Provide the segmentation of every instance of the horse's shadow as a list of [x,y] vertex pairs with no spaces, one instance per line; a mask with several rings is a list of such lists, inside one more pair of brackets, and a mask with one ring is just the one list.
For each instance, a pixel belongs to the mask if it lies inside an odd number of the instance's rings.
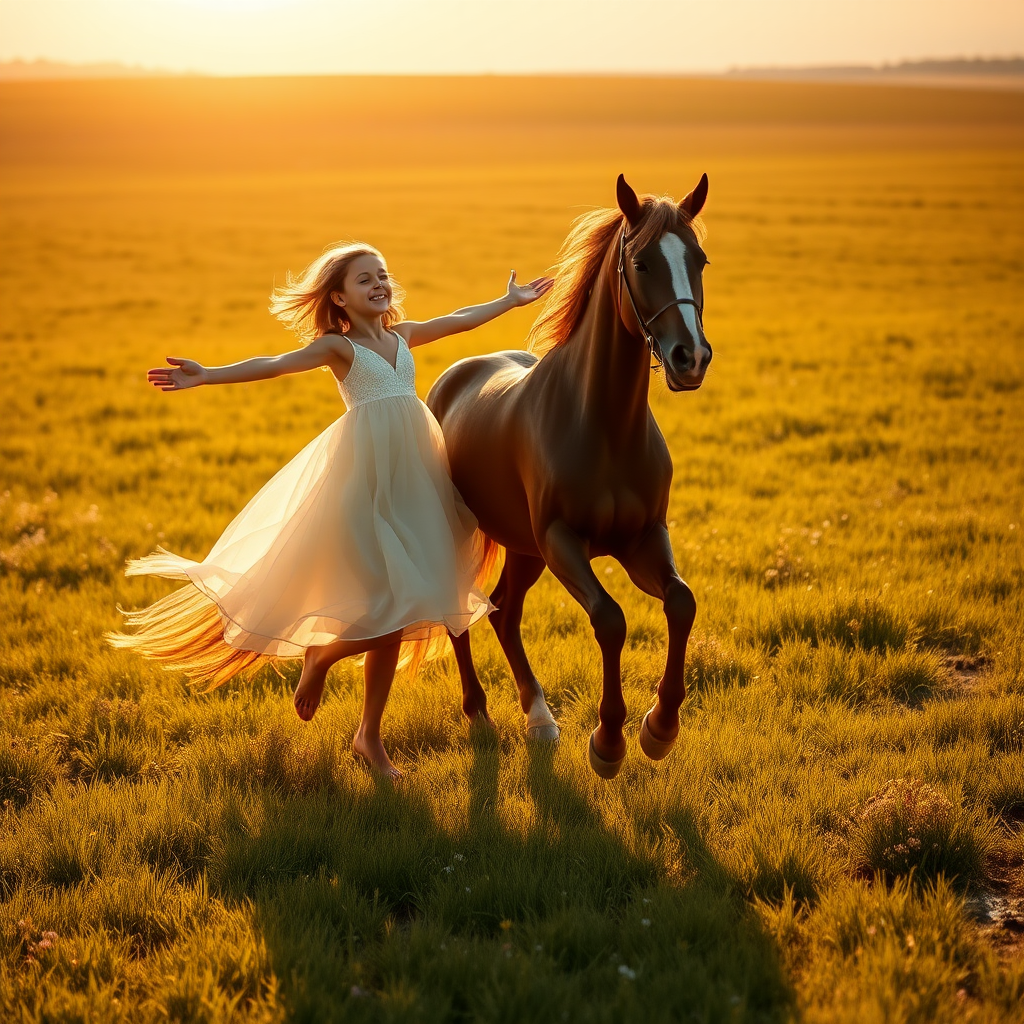
[[[488,737],[471,736],[465,821],[454,832],[419,791],[382,782],[369,789],[264,795],[263,826],[228,829],[210,888],[229,904],[248,902],[288,1020],[478,1020],[773,1019],[792,1015],[792,995],[783,974],[778,949],[702,836],[692,816],[680,809],[665,820],[632,820],[625,829],[610,827],[585,786],[574,785],[554,747],[526,745],[525,764]],[[670,865],[664,838],[673,835],[680,864]]]

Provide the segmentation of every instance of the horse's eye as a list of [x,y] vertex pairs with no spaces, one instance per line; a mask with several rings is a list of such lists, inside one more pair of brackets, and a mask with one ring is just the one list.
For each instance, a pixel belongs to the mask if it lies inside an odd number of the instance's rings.
[[641,273],[646,273],[648,269],[646,264],[642,261],[633,261],[633,265],[636,270]]

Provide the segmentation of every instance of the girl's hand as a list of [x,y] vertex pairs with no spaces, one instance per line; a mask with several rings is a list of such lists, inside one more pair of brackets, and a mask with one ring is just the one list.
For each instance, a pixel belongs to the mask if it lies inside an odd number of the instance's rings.
[[516,271],[512,269],[507,288],[507,293],[513,300],[516,306],[526,305],[540,298],[550,290],[554,282],[551,277],[540,277],[525,285],[517,285],[516,280]]
[[167,363],[171,364],[170,368],[166,367],[161,367],[150,369],[147,374],[148,381],[162,391],[172,391],[181,390],[201,385],[207,382],[207,369],[199,363],[191,360],[175,357],[166,357]]

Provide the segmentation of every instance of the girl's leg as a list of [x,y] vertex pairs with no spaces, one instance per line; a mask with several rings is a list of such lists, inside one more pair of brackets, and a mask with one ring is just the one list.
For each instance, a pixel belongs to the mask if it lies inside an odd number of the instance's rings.
[[393,681],[400,650],[400,642],[394,642],[388,646],[369,651],[366,655],[364,667],[364,701],[362,719],[353,741],[353,748],[356,753],[367,760],[373,768],[387,776],[398,778],[401,774],[391,761],[380,739],[381,720]]
[[339,640],[327,645],[307,648],[302,672],[294,693],[294,706],[299,717],[307,722],[312,718],[321,700],[328,670],[340,659],[361,654],[395,644],[401,634],[397,632],[368,640],[349,641]]

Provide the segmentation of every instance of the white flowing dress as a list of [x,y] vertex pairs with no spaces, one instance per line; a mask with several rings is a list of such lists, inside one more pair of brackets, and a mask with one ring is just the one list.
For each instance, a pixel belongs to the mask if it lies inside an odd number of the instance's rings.
[[[348,409],[265,484],[230,524],[201,563],[161,550],[129,564],[127,575],[148,574],[189,580],[219,613],[218,641],[232,649],[270,657],[293,657],[337,639],[362,640],[399,632],[403,641],[423,641],[460,633],[494,607],[476,585],[485,545],[476,520],[453,486],[440,425],[415,392],[415,363],[405,341],[399,337],[395,367],[371,348],[354,343],[351,369],[338,387]],[[220,666],[210,650],[198,652],[194,602],[186,609],[178,592],[177,607],[158,612],[161,602],[142,611],[126,613],[128,624],[138,627],[135,635],[113,634],[114,643],[219,683],[252,660]],[[189,639],[175,648],[175,630]],[[202,641],[210,648],[208,623]]]

